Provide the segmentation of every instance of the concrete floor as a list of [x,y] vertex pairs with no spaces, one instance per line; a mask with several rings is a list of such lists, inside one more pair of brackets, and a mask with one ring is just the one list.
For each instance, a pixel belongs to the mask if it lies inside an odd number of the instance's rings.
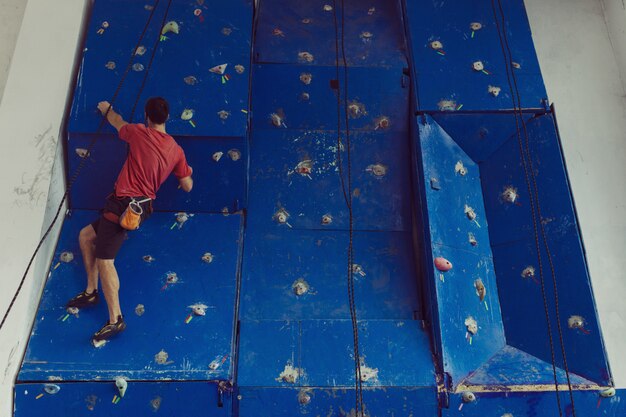
[[[626,93],[623,82],[626,72],[626,8],[622,0],[525,0],[549,97],[556,104],[566,160],[584,239],[600,319],[616,385],[626,389],[626,361],[621,361],[620,354],[626,350],[626,281],[623,276],[626,266],[626,198],[623,180],[626,176]],[[0,281],[0,313],[5,311],[44,226],[49,224],[51,212],[45,208],[56,205],[63,186],[62,170],[51,171],[71,74],[72,61],[80,28],[80,20],[85,0],[30,0],[25,14],[26,0],[0,0],[0,94],[5,91],[0,108],[0,146],[11,151],[0,154],[0,206],[0,212],[12,221],[0,221],[0,260],[4,279]],[[53,246],[44,247],[10,319],[0,335],[0,415],[10,415],[10,399],[12,383],[27,336]],[[37,200],[24,201],[15,190],[32,176],[34,180],[31,188]],[[12,55],[13,69],[4,88]],[[23,32],[18,40],[19,23],[23,23]],[[47,75],[42,77],[42,67]]]

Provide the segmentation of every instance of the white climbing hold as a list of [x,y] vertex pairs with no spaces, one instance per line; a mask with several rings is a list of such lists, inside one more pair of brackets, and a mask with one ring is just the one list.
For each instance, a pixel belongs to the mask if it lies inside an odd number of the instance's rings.
[[209,71],[216,74],[223,75],[225,72],[228,65],[229,64],[222,64],[213,67],[209,69]]
[[175,21],[168,21],[163,27],[162,32],[161,30],[161,35],[165,35],[167,33],[173,33],[178,34],[179,32],[179,26],[177,22]]

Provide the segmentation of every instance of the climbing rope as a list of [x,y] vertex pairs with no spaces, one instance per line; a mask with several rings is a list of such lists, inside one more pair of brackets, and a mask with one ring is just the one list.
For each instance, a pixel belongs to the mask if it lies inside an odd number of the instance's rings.
[[[555,270],[542,219],[541,207],[535,173],[531,155],[529,135],[523,117],[521,98],[513,65],[513,58],[506,31],[506,20],[501,0],[497,0],[498,4],[497,10],[495,0],[491,0],[494,17],[498,33],[506,70],[507,78],[512,98],[518,143],[530,202],[536,250],[537,254],[541,288],[550,347],[556,398],[560,416],[562,417],[562,408],[560,399],[558,378],[556,368],[555,351],[552,328],[543,272],[543,265],[541,252],[540,235],[542,239],[551,272],[554,292],[555,314],[560,344],[572,408],[572,416],[576,417],[575,405],[563,337],[559,308],[559,301]],[[523,128],[520,129],[520,121]],[[522,129],[524,136],[522,141]],[[498,18],[498,9],[500,14]]]
[[[86,157],[82,159],[78,166],[70,178],[64,193],[53,218],[50,224],[41,238],[30,259],[18,286],[6,311],[0,324],[0,331],[1,331],[20,293],[29,271],[39,251],[48,237],[57,221],[73,186],[83,169],[91,152],[95,145],[97,138],[95,135],[87,148]],[[138,49],[141,45],[146,33],[161,0],[155,0],[149,15],[130,57],[125,70],[110,101],[111,105],[102,117],[95,133],[99,133],[106,124],[109,111],[115,103],[134,62]],[[157,35],[157,41],[165,21],[166,13],[162,24]],[[152,56],[149,66],[151,66],[154,55],[154,50]],[[168,11],[172,0],[169,0],[167,9]],[[142,93],[140,89],[138,96]],[[143,83],[141,88],[143,90]]]
[[[364,406],[362,392],[362,383],[359,344],[358,324],[354,291],[354,282],[353,269],[354,261],[353,240],[354,222],[353,215],[352,192],[351,143],[348,112],[348,68],[345,50],[345,7],[344,0],[341,0],[341,41],[342,61],[344,74],[343,93],[343,105],[341,90],[338,85],[337,92],[337,160],[340,179],[345,202],[349,216],[349,241],[347,253],[347,283],[350,313],[353,335],[353,352],[355,364],[355,417],[364,417]],[[339,66],[339,41],[336,0],[333,0],[333,9],[335,33],[335,63],[337,83],[339,84],[340,75]],[[347,168],[347,183],[344,178],[343,165],[341,154],[343,146],[341,139],[341,116],[342,104],[345,118],[346,139],[345,144]]]

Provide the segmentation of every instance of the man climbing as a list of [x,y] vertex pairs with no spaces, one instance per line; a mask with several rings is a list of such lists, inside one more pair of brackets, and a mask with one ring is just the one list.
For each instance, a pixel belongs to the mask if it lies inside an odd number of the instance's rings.
[[[74,297],[67,303],[67,307],[84,308],[98,304],[98,279],[100,278],[109,313],[109,320],[92,338],[93,344],[99,344],[126,329],[119,301],[119,278],[113,262],[127,235],[127,229],[120,224],[120,217],[130,206],[143,222],[152,212],[152,202],[156,197],[156,192],[172,171],[178,179],[181,188],[187,192],[191,191],[193,184],[192,169],[187,163],[184,152],[171,136],[166,133],[165,124],[169,116],[169,106],[166,100],[160,97],[149,98],[145,105],[145,116],[147,124],[129,124],[113,109],[109,102],[103,101],[98,104],[98,109],[107,120],[119,133],[119,138],[128,143],[129,153],[115,184],[114,191],[107,197],[101,217],[80,231],[79,241],[87,275],[87,285],[85,290]],[[126,221],[121,223],[127,227]]]

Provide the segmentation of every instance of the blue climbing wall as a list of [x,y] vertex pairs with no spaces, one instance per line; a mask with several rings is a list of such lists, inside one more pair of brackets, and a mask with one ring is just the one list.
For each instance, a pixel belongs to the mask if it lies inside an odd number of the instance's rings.
[[[549,416],[581,414],[624,415],[623,391],[604,398],[611,381],[554,114],[549,107],[523,1],[474,0],[299,2],[272,0],[250,1],[174,0],[165,17],[168,2],[95,1],[68,123],[68,176],[85,164],[71,191],[71,212],[67,215],[15,388],[15,416],[49,415],[278,416],[310,415],[355,416],[355,359],[361,365],[365,416]],[[194,190],[183,194],[172,177],[163,186],[155,203],[156,213],[125,241],[116,263],[121,279],[121,303],[129,327],[120,337],[96,349],[89,338],[107,318],[104,302],[90,311],[66,312],[63,304],[84,287],[84,272],[77,240],[80,229],[96,218],[126,156],[126,147],[95,111],[96,102],[112,98],[150,13],[153,18],[113,107],[129,120],[142,121],[142,103],[153,94],[168,98],[172,111],[168,127],[194,167]],[[351,193],[354,260],[348,265],[350,214],[345,201]],[[538,192],[529,192],[522,157],[530,161]],[[351,320],[347,273],[353,277],[356,329]],[[118,376],[128,379],[129,389],[121,400],[113,382]],[[509,72],[501,41],[508,41],[512,59]],[[179,29],[160,34],[161,20]],[[520,109],[513,109],[516,90],[508,82],[518,85]],[[205,316],[193,315],[193,306],[205,309]],[[209,69],[226,63],[223,75]],[[345,188],[349,172],[353,189]],[[355,332],[360,354],[355,358]],[[566,388],[570,378],[573,402]]]
[[[80,229],[98,217],[97,211],[73,211],[66,220],[18,379],[21,388],[16,389],[16,409],[35,410],[40,407],[60,413],[73,409],[74,404],[94,395],[105,406],[93,408],[97,415],[110,415],[111,400],[117,392],[112,382],[105,384],[96,381],[111,381],[120,376],[130,380],[129,395],[134,389],[133,381],[212,381],[205,389],[217,392],[217,383],[231,379],[234,372],[235,311],[239,261],[242,245],[242,219],[240,215],[228,216],[190,213],[186,223],[177,222],[173,213],[155,213],[138,231],[131,234],[115,262],[121,279],[120,301],[128,328],[122,340],[110,342],[99,348],[91,346],[91,334],[100,328],[108,316],[104,299],[95,308],[70,314],[64,308],[66,301],[85,288],[85,274],[77,239]],[[160,385],[144,385],[146,389],[137,389],[129,403],[150,407],[150,400],[173,390]],[[37,381],[49,381],[61,387],[59,396],[46,394],[41,398],[35,398],[41,391],[41,384],[32,384]],[[191,311],[197,305],[204,306],[207,316],[195,316]],[[75,382],[72,386],[82,386],[65,393],[66,382]],[[31,404],[33,400],[42,401],[36,406]],[[217,408],[217,401],[209,407]],[[176,276],[174,282],[167,277]],[[174,401],[178,394],[168,401]]]
[[355,358],[346,281],[349,217],[340,175],[347,179],[347,138],[337,136],[338,117],[349,121],[354,231],[354,262],[352,266],[362,372],[366,373],[363,396],[370,415],[405,415],[436,412],[435,380],[429,337],[421,319],[423,307],[413,248],[409,123],[410,81],[403,70],[406,66],[400,2],[345,2],[345,36],[348,83],[347,110],[337,104],[338,94],[343,94],[343,67],[338,78],[335,62],[335,30],[332,5],[322,2],[297,2],[263,1],[260,5],[255,36],[255,62],[252,77],[252,129],[250,145],[250,192],[241,291],[238,383],[240,416],[255,416],[259,409],[270,408],[275,416],[302,414],[354,415]]
[[[170,180],[162,187],[154,206],[160,210],[191,210],[207,212],[236,211],[244,207],[246,199],[247,137],[252,9],[251,1],[239,0],[222,4],[214,1],[173,1],[168,11],[166,0],[150,3],[116,0],[95,2],[87,34],[69,122],[68,169],[71,174],[87,157],[83,174],[78,177],[71,194],[73,208],[100,209],[106,196],[111,190],[126,156],[126,144],[116,139],[115,130],[108,125],[102,126],[102,118],[96,110],[98,101],[111,100],[132,56],[131,67],[113,107],[127,120],[144,123],[143,105],[150,96],[164,96],[170,103],[170,120],[166,127],[186,152],[195,177],[206,181],[196,181],[197,191],[191,196],[178,189],[176,181]],[[178,25],[178,33],[170,32],[161,37],[159,31],[163,20]],[[141,45],[133,57],[133,52],[146,21],[153,11],[153,16]],[[223,75],[208,70],[222,64],[228,65]],[[88,156],[79,150],[88,148],[94,140],[94,147]],[[184,111],[191,114],[191,120],[182,120]],[[150,68],[150,58],[154,52],[154,62]],[[145,86],[139,95],[144,78]]]

